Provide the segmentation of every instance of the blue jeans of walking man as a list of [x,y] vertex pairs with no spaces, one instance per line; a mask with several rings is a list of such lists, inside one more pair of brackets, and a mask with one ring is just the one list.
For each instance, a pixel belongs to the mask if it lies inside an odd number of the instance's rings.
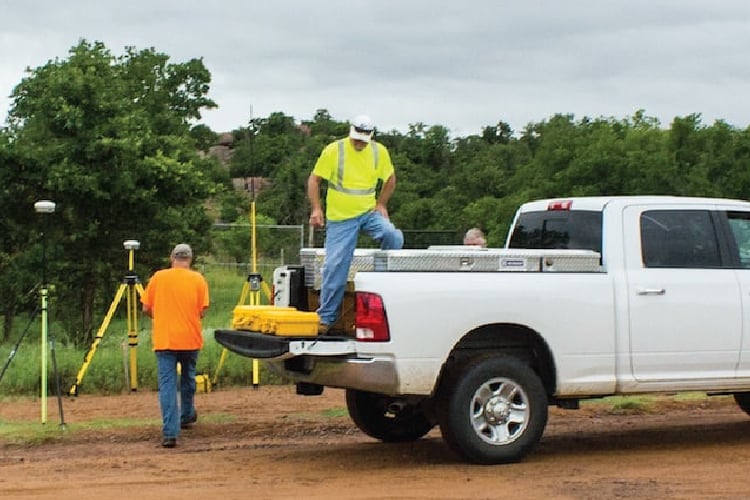
[[[195,377],[197,360],[199,351],[195,350],[160,350],[155,352],[157,360],[159,399],[163,420],[163,437],[168,438],[177,438],[180,433],[181,423],[194,421],[196,414],[194,403],[194,397],[196,388]],[[177,367],[178,361],[181,366],[180,385],[180,399],[178,404],[177,391],[178,384]]]
[[326,227],[326,236],[325,245],[326,253],[324,265],[322,270],[321,301],[318,311],[321,324],[332,325],[336,321],[345,291],[348,275],[360,231],[364,232],[375,240],[380,242],[380,248],[384,250],[393,249],[402,249],[404,240],[402,231],[398,229],[386,218],[376,211],[371,211],[351,219],[336,221],[328,220]]

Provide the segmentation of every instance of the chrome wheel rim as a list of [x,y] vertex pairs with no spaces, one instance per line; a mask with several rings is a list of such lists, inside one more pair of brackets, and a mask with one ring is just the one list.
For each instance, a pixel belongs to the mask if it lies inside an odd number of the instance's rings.
[[493,445],[504,445],[512,442],[522,435],[528,424],[530,417],[530,409],[527,396],[521,386],[508,378],[493,378],[483,383],[475,392],[470,403],[470,412],[473,429],[482,440]]

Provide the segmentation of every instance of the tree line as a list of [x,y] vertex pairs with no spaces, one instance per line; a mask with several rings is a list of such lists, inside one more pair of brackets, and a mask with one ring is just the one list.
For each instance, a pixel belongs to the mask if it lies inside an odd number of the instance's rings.
[[[280,112],[256,118],[233,131],[233,154],[227,166],[207,153],[219,136],[200,122],[202,111],[216,106],[209,95],[211,75],[200,58],[176,64],[152,48],[140,50],[129,46],[122,55],[114,55],[101,43],[82,40],[70,49],[69,56],[30,70],[14,90],[6,124],[0,131],[0,207],[3,211],[0,246],[0,312],[4,322],[1,337],[7,339],[18,316],[34,309],[43,259],[57,300],[58,319],[72,342],[83,345],[91,341],[95,319],[106,309],[129,264],[123,242],[131,238],[141,241],[137,262],[138,275],[145,277],[166,264],[169,250],[176,242],[189,241],[199,254],[211,254],[227,243],[210,232],[212,223],[246,221],[251,197],[232,188],[232,177],[264,177],[268,185],[251,195],[259,221],[269,224],[306,224],[309,212],[304,183],[324,145],[347,134],[348,124],[320,108],[311,119],[298,119]],[[414,123],[406,131],[376,130],[376,139],[389,147],[399,182],[388,208],[392,219],[401,229],[453,231],[457,242],[465,229],[476,226],[486,230],[490,246],[501,246],[517,205],[536,198],[594,195],[663,194],[747,198],[750,191],[750,129],[736,127],[720,120],[704,125],[699,113],[675,118],[666,126],[640,109],[627,118],[579,117],[560,113],[516,131],[502,121],[482,127],[478,134],[453,138],[448,127]],[[35,214],[32,204],[41,199],[55,200],[58,209],[52,214]],[[44,260],[42,231],[48,242]]]

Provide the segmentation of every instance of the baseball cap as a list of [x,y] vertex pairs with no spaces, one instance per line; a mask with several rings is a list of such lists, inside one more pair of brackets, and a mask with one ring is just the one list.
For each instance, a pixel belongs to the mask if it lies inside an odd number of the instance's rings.
[[375,128],[370,117],[366,115],[357,115],[350,123],[350,130],[349,137],[358,140],[370,143]]
[[175,246],[171,254],[173,258],[184,259],[190,259],[194,256],[191,248],[188,244],[180,243]]

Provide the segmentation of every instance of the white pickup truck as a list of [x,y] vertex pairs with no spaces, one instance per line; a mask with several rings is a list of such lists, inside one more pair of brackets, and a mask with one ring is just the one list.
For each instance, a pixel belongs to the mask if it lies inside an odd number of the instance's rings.
[[[575,410],[582,399],[614,395],[700,391],[710,394],[732,394],[741,409],[750,414],[750,202],[720,199],[643,196],[551,199],[526,203],[517,210],[504,249],[473,249],[457,247],[393,251],[358,251],[352,268],[353,286],[347,297],[338,332],[327,337],[282,337],[238,330],[216,330],[216,341],[236,353],[266,360],[271,369],[296,383],[299,394],[319,394],[325,386],[344,388],[350,417],[363,432],[382,441],[418,440],[438,424],[445,442],[464,459],[478,463],[505,463],[521,460],[542,437],[550,404]],[[274,278],[282,303],[315,310],[321,250],[316,250],[311,264],[309,248],[305,265],[282,268]]]

